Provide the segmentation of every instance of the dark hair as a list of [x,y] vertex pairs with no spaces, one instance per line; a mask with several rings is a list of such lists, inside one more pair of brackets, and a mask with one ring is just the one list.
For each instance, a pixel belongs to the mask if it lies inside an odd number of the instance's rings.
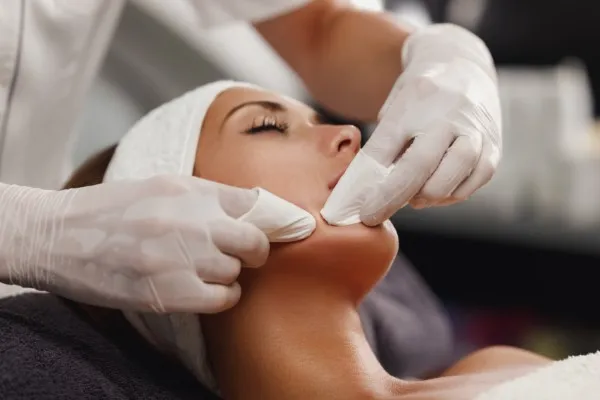
[[102,183],[105,174],[109,164],[115,152],[117,145],[115,144],[97,153],[87,160],[79,167],[75,171],[67,181],[63,187],[65,189],[77,188],[96,185]]

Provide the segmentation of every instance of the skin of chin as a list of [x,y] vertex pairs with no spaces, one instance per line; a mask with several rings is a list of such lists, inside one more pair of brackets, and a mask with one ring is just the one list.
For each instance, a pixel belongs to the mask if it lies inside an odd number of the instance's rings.
[[[398,240],[396,232],[391,223],[372,228],[359,224],[342,227],[333,227],[318,217],[316,231],[308,238],[298,242],[282,244],[272,244],[269,258],[266,264],[258,270],[243,271],[243,275],[251,275],[249,281],[268,279],[277,279],[281,283],[291,283],[299,286],[304,281],[312,281],[310,285],[330,285],[340,292],[348,292],[355,300],[360,301],[377,283],[387,272],[398,250]],[[242,278],[242,289],[246,279]]]

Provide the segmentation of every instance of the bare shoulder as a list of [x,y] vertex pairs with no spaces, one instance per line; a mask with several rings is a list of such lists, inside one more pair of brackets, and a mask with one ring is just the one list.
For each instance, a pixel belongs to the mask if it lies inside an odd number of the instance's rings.
[[540,367],[551,363],[553,360],[526,350],[508,346],[491,346],[472,353],[460,360],[442,374],[442,376],[452,376],[473,373],[478,373],[508,368],[529,367]]
[[398,386],[389,400],[461,400],[473,398],[499,384],[512,379],[522,376],[553,362],[547,358],[525,350],[507,346],[493,346],[474,352],[460,360],[439,377],[415,382],[406,382]]

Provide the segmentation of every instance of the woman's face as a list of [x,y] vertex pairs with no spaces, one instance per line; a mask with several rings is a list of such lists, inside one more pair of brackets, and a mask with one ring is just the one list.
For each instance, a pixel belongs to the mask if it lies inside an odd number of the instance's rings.
[[[374,284],[387,270],[397,250],[396,232],[390,227],[369,228],[361,224],[348,227],[331,227],[323,221],[319,213],[333,188],[360,148],[360,132],[355,126],[323,124],[319,116],[309,107],[299,102],[270,92],[247,88],[235,88],[222,93],[212,104],[206,116],[200,137],[195,167],[195,176],[229,185],[246,188],[261,187],[286,200],[312,213],[317,220],[317,229],[312,236],[301,242],[272,248],[270,260],[285,257],[285,263],[290,264],[290,258],[301,264],[314,263],[315,255],[321,263],[341,265],[345,262],[357,278],[361,275],[352,264],[363,262],[381,265],[366,272],[374,277],[361,276],[361,286]],[[329,253],[332,259],[327,261],[322,253]],[[377,261],[373,258],[378,253],[382,259]],[[347,276],[349,271],[339,271],[342,275]],[[329,272],[336,274],[333,267]],[[341,251],[335,252],[336,247]]]
[[356,127],[348,125],[338,126],[322,124],[319,115],[304,104],[268,92],[245,88],[235,88],[222,93],[213,103],[206,117],[201,136],[195,169],[196,175],[215,181],[235,186],[248,188],[260,186],[316,215],[324,204],[332,188],[360,148],[360,132]]

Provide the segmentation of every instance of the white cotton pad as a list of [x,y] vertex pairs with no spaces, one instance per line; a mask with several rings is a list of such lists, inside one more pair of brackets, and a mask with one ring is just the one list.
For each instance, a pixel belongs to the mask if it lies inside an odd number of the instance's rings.
[[303,239],[311,235],[314,231],[316,227],[316,223],[315,218],[303,209],[284,200],[263,189],[258,188],[259,194],[257,202],[251,210],[238,219],[242,221],[248,222],[257,227],[266,234],[270,242],[291,242]]
[[[121,140],[105,174],[104,181],[143,179],[158,175],[179,175],[192,176],[201,131],[206,113],[219,94],[231,88],[259,88],[251,84],[229,81],[219,81],[198,88],[162,105],[139,120]],[[206,386],[217,393],[218,389],[207,359],[199,316],[194,314],[166,314],[140,313],[124,311],[125,317],[149,342],[163,351],[176,357]],[[256,226],[264,232],[271,242],[289,242],[303,239],[311,235],[316,226],[316,221],[310,213],[260,188],[258,200],[254,207],[240,219]]]
[[338,226],[344,226],[360,223],[360,210],[371,190],[385,179],[389,173],[391,169],[380,164],[361,150],[360,150],[347,169],[336,186],[333,190],[320,213],[324,220],[331,225]]

